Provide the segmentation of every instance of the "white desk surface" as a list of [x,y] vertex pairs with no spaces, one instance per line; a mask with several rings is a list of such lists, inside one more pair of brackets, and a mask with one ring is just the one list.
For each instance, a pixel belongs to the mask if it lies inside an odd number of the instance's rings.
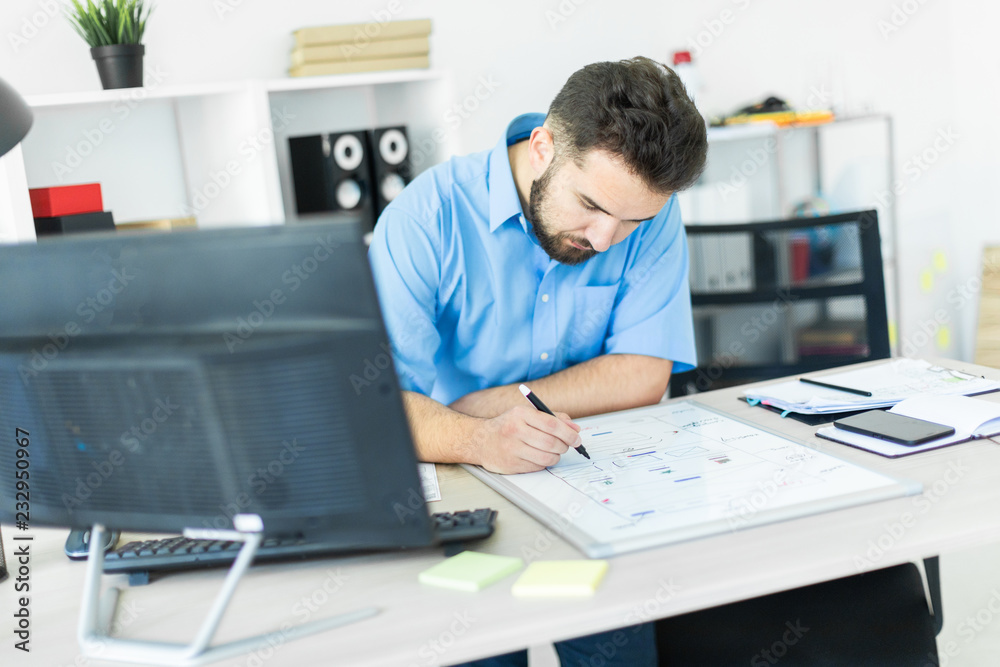
[[[697,400],[778,431],[822,450],[876,470],[923,482],[924,495],[878,503],[613,558],[607,577],[594,598],[582,600],[524,600],[510,596],[514,575],[475,595],[419,585],[416,574],[443,559],[439,549],[257,566],[243,579],[215,640],[219,643],[367,606],[379,606],[383,611],[372,619],[281,645],[275,649],[216,663],[227,667],[337,665],[399,667],[445,665],[661,617],[674,615],[1000,540],[1000,445],[988,439],[893,460],[814,438],[815,428],[739,402],[743,387],[698,395]],[[85,564],[69,562],[61,552],[66,530],[33,529],[31,572],[31,654],[14,651],[11,618],[16,599],[11,580],[0,585],[0,609],[7,619],[0,637],[0,664],[57,667],[88,664],[80,656],[75,636]],[[223,569],[172,574],[145,586],[125,590],[116,630],[123,637],[190,642],[223,579]],[[522,557],[526,560],[580,558],[577,551],[457,466],[437,466],[444,500],[431,504],[432,512],[489,506],[499,510],[496,535],[477,545],[477,550]],[[1000,379],[1000,371],[948,361],[946,365]],[[4,541],[9,567],[14,547],[12,527],[4,526]],[[104,577],[124,586],[125,576]],[[982,397],[1000,403],[1000,392]]]

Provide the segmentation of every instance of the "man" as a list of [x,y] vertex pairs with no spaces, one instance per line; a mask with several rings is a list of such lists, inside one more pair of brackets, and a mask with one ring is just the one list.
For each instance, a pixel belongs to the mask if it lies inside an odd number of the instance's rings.
[[[656,403],[662,398],[673,369],[688,370],[695,361],[687,270],[687,247],[674,193],[692,184],[704,169],[707,147],[705,125],[674,72],[646,58],[592,64],[571,75],[546,114],[528,114],[516,118],[493,150],[449,160],[420,175],[383,213],[376,227],[370,255],[418,454],[425,461],[477,464],[497,473],[519,473],[544,469],[581,442],[573,418]],[[641,628],[611,664],[646,664],[656,657],[649,628]],[[556,645],[565,665],[590,658],[585,638]],[[559,415],[551,417],[533,408],[517,390],[523,381]],[[523,652],[507,661],[488,664],[524,664]]]

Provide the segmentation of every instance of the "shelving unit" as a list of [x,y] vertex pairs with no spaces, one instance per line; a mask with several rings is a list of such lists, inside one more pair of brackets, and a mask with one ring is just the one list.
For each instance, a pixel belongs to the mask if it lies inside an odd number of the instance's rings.
[[[195,216],[200,227],[279,224],[296,220],[287,155],[288,136],[363,129],[396,124],[407,124],[411,144],[421,151],[422,162],[414,165],[416,173],[455,152],[450,134],[443,130],[450,83],[439,70],[410,70],[347,75],[173,86],[153,83],[143,88],[32,96],[26,99],[35,112],[35,124],[23,143],[23,179],[29,187],[92,182],[101,182],[106,206],[119,222]],[[14,233],[24,228],[23,211],[3,221],[0,238],[24,239]],[[5,190],[18,190],[20,181],[7,178]]]
[[[708,129],[709,157],[706,172],[696,186],[680,197],[685,224],[741,223],[792,218],[796,204],[821,198],[829,204],[831,213],[874,209],[878,211],[889,322],[898,322],[900,317],[898,289],[896,211],[894,196],[890,194],[895,180],[892,118],[884,113],[848,118],[839,118],[833,122],[814,126],[780,128],[772,123],[758,123]],[[779,258],[779,264],[787,264],[787,258]]]

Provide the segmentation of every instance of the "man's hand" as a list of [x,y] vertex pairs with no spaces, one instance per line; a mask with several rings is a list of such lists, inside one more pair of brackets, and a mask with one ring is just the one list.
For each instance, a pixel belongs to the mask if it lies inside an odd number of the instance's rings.
[[471,439],[466,457],[469,462],[476,463],[491,471],[506,474],[537,471],[556,464],[564,453],[583,442],[579,435],[580,427],[573,423],[565,413],[559,413],[554,417],[539,411],[529,405],[513,407],[495,418],[481,420]]
[[568,415],[562,412],[554,416],[536,410],[518,393],[520,400],[518,404],[490,418],[473,417],[456,411],[422,394],[404,391],[403,397],[418,456],[422,461],[448,463],[468,463],[480,465],[491,471],[505,474],[536,471],[557,463],[561,454],[582,442],[579,435],[580,427],[572,423]]

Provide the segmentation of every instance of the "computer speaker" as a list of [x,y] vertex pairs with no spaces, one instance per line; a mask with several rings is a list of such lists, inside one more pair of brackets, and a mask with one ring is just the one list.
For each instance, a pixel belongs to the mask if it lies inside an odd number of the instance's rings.
[[374,214],[376,219],[390,202],[395,199],[412,178],[410,155],[410,149],[405,126],[394,126],[369,130],[369,138],[372,151],[372,160],[371,160]]
[[371,173],[367,134],[363,131],[289,137],[289,148],[293,183],[298,214],[324,212],[357,212],[371,224]]

